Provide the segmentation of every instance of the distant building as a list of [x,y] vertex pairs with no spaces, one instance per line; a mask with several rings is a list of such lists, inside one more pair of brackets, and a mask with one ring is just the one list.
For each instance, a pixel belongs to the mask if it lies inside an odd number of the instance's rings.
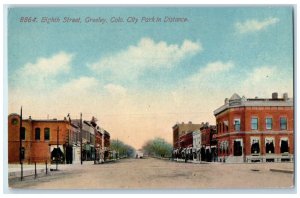
[[180,138],[181,136],[194,131],[199,129],[201,125],[199,124],[194,124],[191,122],[186,123],[182,122],[181,124],[177,123],[172,127],[173,131],[173,147],[174,149],[178,149],[179,148],[183,146],[180,143]]
[[[202,123],[200,129],[201,137],[202,155],[201,160],[204,161],[216,161],[217,159],[217,141],[215,138],[216,132],[217,134],[216,126],[214,125],[209,125],[209,123],[207,121],[206,123]],[[204,152],[203,150],[204,148]]]
[[200,161],[200,157],[201,143],[201,136],[200,129],[193,131],[193,160],[195,160]]
[[213,112],[216,118],[217,133],[216,138],[218,142],[218,151],[219,161],[234,162],[253,162],[257,161],[264,162],[269,162],[292,161],[294,152],[294,121],[293,112],[294,114],[293,100],[285,93],[282,98],[278,98],[278,93],[273,93],[271,98],[249,98],[241,97],[237,94],[233,94],[229,100],[225,98],[225,103]]

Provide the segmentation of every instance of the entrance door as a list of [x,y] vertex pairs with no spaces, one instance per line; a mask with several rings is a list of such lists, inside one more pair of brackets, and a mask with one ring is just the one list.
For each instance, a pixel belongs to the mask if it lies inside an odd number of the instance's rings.
[[242,156],[242,144],[241,140],[234,140],[234,156]]

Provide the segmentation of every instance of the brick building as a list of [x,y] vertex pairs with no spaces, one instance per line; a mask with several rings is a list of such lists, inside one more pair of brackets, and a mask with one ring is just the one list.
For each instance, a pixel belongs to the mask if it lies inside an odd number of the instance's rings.
[[[100,158],[100,153],[102,149],[104,153],[104,147],[109,148],[110,142],[110,135],[107,131],[105,136],[103,135],[105,130],[100,130],[100,127],[91,121],[82,121],[81,125],[79,120],[64,119],[62,120],[53,119],[39,120],[35,120],[30,118],[22,120],[21,140],[22,150],[24,153],[22,161],[25,163],[43,163],[46,161],[52,163],[58,158],[60,163],[79,163],[81,160],[81,152],[82,154],[82,160],[95,160],[97,156]],[[8,163],[20,163],[20,116],[16,114],[10,114],[8,117]],[[82,127],[82,133],[80,133],[80,127]],[[101,159],[105,159],[103,154]],[[82,148],[80,145],[82,141]]]
[[20,148],[20,136],[21,134],[21,146],[24,152],[23,158],[23,162],[27,163],[42,162],[48,161],[48,163],[54,160],[54,156],[59,155],[59,161],[65,161],[65,156],[64,154],[66,151],[69,135],[73,128],[67,119],[61,120],[34,120],[29,117],[29,119],[23,119],[22,124],[22,129],[20,134],[20,116],[16,114],[10,114],[8,117],[8,159],[9,163],[16,163],[21,162],[19,158],[20,154],[19,150]]
[[191,122],[186,123],[182,122],[181,124],[177,123],[172,127],[173,131],[173,156],[176,158],[185,158],[185,155],[188,154],[192,157],[188,157],[193,159],[193,133],[195,130],[199,130],[199,129],[201,125],[199,124],[194,124]]
[[207,121],[206,123],[202,123],[200,128],[201,138],[201,160],[204,161],[216,161],[217,155],[217,142],[215,138],[214,138],[217,132],[216,127],[215,125],[209,125],[209,123]]
[[292,161],[294,152],[294,114],[293,100],[285,93],[282,98],[278,98],[278,93],[273,93],[271,98],[249,98],[241,97],[237,94],[233,94],[229,101],[226,97],[224,105],[215,110],[214,114],[216,118],[217,133],[216,138],[218,142],[218,151],[219,161],[234,162],[250,162],[259,161],[263,162],[270,161]]

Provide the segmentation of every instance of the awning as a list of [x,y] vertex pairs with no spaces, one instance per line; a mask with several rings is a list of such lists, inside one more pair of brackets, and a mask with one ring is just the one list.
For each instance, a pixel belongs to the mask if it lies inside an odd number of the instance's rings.
[[227,127],[228,125],[228,121],[223,121],[223,122]]
[[[56,147],[57,149],[57,145],[50,145],[50,152],[52,152]],[[58,146],[62,152],[64,152],[63,145],[58,145]]]

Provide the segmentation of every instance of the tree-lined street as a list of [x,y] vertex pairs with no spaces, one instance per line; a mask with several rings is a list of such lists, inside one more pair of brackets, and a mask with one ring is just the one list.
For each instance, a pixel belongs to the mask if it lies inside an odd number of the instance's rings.
[[270,169],[283,170],[293,170],[293,163],[260,163],[238,164],[210,163],[201,164],[185,163],[181,163],[151,158],[144,159],[125,159],[115,162],[98,165],[88,164],[62,167],[60,171],[54,173],[50,176],[46,176],[40,177],[36,180],[27,178],[22,182],[15,179],[13,182],[10,182],[10,187],[15,188],[46,189],[186,189],[190,188],[195,189],[218,188],[218,189],[227,188],[274,188],[278,187],[285,188],[289,188],[293,186],[294,174],[283,172],[270,171]]

